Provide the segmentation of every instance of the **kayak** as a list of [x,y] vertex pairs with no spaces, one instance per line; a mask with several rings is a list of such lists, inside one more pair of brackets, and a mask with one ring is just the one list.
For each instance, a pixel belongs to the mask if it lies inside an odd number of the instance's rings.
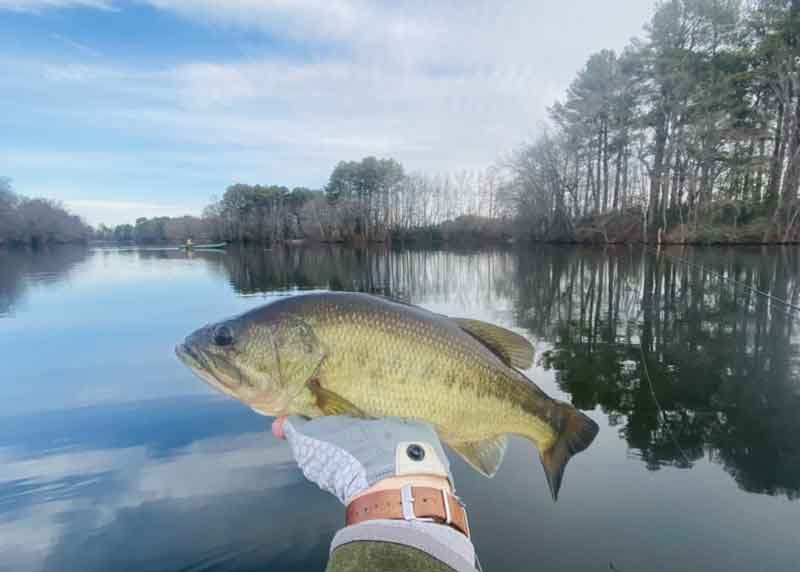
[[191,251],[215,251],[217,252],[224,251],[227,246],[227,243],[217,243],[215,244],[191,245],[192,246],[183,245],[164,247],[153,247],[139,246],[118,248],[117,250],[122,252],[135,251],[151,252],[160,251],[167,251],[178,252],[182,251],[186,252]]
[[222,249],[226,248],[227,244],[223,242],[223,243],[208,244],[188,245],[179,245],[178,248],[182,250],[205,249]]

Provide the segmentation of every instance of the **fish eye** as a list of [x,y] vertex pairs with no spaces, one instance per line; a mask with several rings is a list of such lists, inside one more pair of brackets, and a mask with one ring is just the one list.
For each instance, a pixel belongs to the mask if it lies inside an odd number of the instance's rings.
[[213,333],[213,340],[216,346],[227,346],[233,344],[233,333],[230,327],[226,325],[219,325],[214,328]]

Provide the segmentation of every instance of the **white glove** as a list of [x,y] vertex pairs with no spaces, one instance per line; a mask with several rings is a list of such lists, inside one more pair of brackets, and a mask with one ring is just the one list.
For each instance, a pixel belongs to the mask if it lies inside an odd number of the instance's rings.
[[339,416],[328,416],[310,420],[297,416],[291,416],[283,423],[283,430],[299,466],[306,478],[337,497],[343,504],[347,504],[351,498],[385,478],[412,475],[426,475],[448,478],[452,487],[452,479],[447,458],[438,437],[432,427],[427,423],[396,418],[362,419]]

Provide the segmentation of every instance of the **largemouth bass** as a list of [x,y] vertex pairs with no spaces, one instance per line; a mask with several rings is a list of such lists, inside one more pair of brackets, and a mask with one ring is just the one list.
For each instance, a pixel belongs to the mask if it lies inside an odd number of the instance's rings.
[[328,292],[287,297],[216,324],[206,325],[188,336],[176,349],[177,356],[206,382],[266,415],[296,414],[312,417],[336,414],[369,417],[398,416],[431,422],[444,442],[486,477],[493,477],[502,461],[509,433],[522,436],[536,444],[553,498],[557,498],[567,460],[590,445],[598,430],[596,423],[571,405],[552,399],[515,368],[529,368],[535,352],[527,339],[504,328],[476,320],[451,318],[408,304],[365,294]]

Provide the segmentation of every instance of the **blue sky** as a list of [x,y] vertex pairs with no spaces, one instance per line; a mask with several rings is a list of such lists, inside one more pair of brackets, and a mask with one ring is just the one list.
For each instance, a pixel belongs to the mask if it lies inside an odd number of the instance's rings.
[[371,155],[396,157],[412,172],[442,173],[483,168],[538,132],[547,107],[560,95],[591,52],[604,48],[621,49],[632,36],[639,34],[653,7],[649,0],[583,0],[503,2],[312,0],[0,0],[0,176],[10,176],[18,193],[58,199],[93,224],[129,222],[139,216],[195,214],[230,183],[241,182],[321,187],[336,162]]

